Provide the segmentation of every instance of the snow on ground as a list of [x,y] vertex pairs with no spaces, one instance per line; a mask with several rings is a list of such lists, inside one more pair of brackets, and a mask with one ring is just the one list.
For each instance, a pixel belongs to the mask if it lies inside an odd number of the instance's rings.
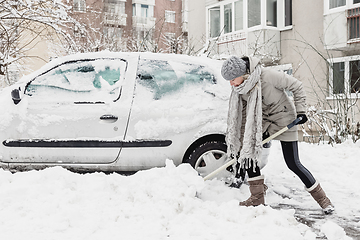
[[[78,174],[56,167],[38,171],[12,173],[0,169],[0,239],[12,240],[21,239],[47,240],[52,239],[88,239],[146,239],[150,240],[171,239],[217,240],[222,239],[248,239],[255,240],[274,239],[281,240],[314,239],[318,236],[325,236],[330,240],[343,240],[352,239],[345,235],[344,228],[331,217],[326,217],[316,222],[321,232],[316,233],[313,229],[297,221],[294,216],[295,209],[278,210],[269,206],[275,206],[279,203],[288,204],[310,209],[320,209],[303,187],[302,183],[287,169],[283,160],[279,142],[275,141],[272,147],[268,165],[263,170],[268,188],[266,200],[267,206],[251,207],[239,207],[238,202],[247,198],[249,194],[248,186],[244,185],[239,189],[231,189],[219,180],[204,181],[188,164],[175,167],[169,159],[166,167],[142,171],[130,176],[114,174],[106,175],[102,173]],[[304,165],[309,169],[320,182],[336,207],[336,216],[355,219],[353,223],[359,230],[360,208],[358,201],[360,194],[360,177],[358,173],[360,164],[358,157],[360,143],[347,142],[337,146],[300,144],[300,156]]]

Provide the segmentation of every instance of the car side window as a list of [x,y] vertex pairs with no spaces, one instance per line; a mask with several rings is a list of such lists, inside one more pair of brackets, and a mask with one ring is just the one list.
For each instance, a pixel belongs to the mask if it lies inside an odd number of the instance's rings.
[[156,60],[140,59],[138,68],[137,73],[137,81],[142,85],[150,89],[154,94],[154,99],[159,99],[165,95],[173,93],[178,91],[188,84],[196,84],[204,82],[207,82],[215,84],[216,80],[213,74],[205,67],[201,65],[178,62],[172,61]]
[[126,66],[126,64],[123,60],[117,59],[97,59],[95,60],[84,60],[65,63],[54,68],[44,74],[37,77],[27,86],[25,94],[32,96],[46,96],[51,94],[52,97],[60,96],[67,99],[77,101],[84,101],[89,102],[110,99],[114,100],[118,98],[119,90]]

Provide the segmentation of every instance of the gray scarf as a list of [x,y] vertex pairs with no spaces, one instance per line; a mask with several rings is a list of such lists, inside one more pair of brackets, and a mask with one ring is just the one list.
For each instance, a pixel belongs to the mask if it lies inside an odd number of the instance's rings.
[[[230,98],[227,125],[226,142],[228,147],[227,152],[229,158],[234,158],[238,157],[238,153],[240,153],[238,160],[242,169],[243,168],[248,169],[252,160],[254,169],[256,167],[260,159],[262,147],[261,143],[262,141],[262,104],[261,83],[260,79],[261,71],[261,66],[259,63],[246,80],[240,85],[236,87],[233,87]],[[246,118],[245,128],[242,130],[243,112],[243,97],[247,97]]]

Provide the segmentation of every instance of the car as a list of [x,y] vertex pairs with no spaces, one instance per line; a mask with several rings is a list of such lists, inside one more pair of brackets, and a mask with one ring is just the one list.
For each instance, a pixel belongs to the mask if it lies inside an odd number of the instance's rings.
[[[40,169],[53,166],[60,166],[76,171],[133,172],[151,168],[164,166],[167,159],[173,160],[174,164],[189,163],[198,171],[200,175],[205,176],[224,164],[227,160],[225,138],[228,103],[231,89],[229,83],[223,79],[220,73],[222,61],[201,57],[193,57],[182,55],[154,53],[117,53],[106,51],[102,52],[75,54],[52,60],[39,70],[22,78],[19,82],[2,90],[0,94],[0,110],[2,114],[0,122],[0,164],[2,168],[17,171]],[[224,171],[217,177],[225,177],[229,175],[229,171]]]

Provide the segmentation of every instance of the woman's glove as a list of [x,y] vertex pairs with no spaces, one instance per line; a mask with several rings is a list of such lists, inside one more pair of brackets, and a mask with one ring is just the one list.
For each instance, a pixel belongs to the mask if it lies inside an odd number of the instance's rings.
[[297,125],[301,124],[305,124],[303,123],[307,122],[308,119],[306,115],[304,114],[299,114],[298,113],[297,118],[302,117],[302,121],[301,119],[297,124]]

